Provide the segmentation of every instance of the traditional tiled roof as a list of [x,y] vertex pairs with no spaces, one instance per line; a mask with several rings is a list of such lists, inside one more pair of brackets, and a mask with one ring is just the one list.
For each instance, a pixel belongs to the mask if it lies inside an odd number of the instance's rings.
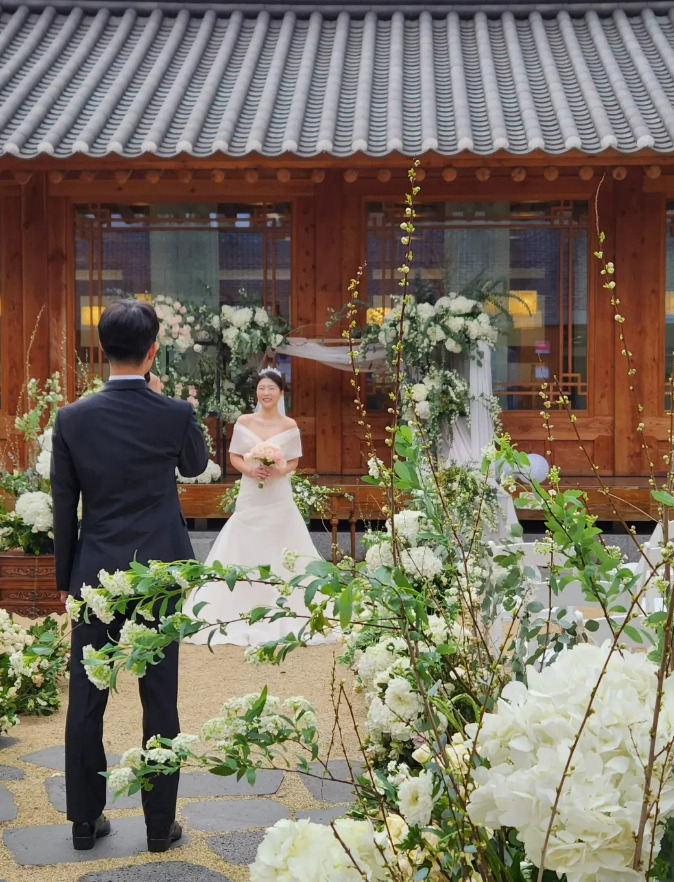
[[674,150],[674,7],[648,6],[600,14],[590,6],[543,15],[538,11],[489,15],[477,10],[467,15],[435,3],[419,14],[394,10],[387,0],[377,13],[358,3],[336,15],[324,7],[309,13],[305,2],[294,11],[271,4],[268,11],[254,11],[249,2],[236,9],[198,4],[185,5],[82,2],[51,5],[38,2],[0,12],[0,151],[22,157],[120,154],[129,158],[151,153],[166,158],[185,153],[197,157],[295,154],[308,158],[324,152],[342,158],[360,152],[379,157],[396,150],[412,156],[430,150],[449,156],[465,151],[485,155],[504,149],[520,156],[539,149],[555,155],[576,148],[591,154],[610,147],[626,153],[646,148]]

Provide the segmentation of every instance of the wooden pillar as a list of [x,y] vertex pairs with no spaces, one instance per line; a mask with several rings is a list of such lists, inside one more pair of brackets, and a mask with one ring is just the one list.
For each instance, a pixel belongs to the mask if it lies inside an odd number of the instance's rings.
[[[338,309],[345,302],[346,294],[342,289],[342,230],[341,173],[336,170],[327,171],[325,180],[320,186],[315,199],[315,281],[316,303],[315,321],[318,327],[322,327],[329,316],[329,308]],[[342,469],[342,420],[339,372],[333,368],[316,363],[316,470],[322,474],[340,474]],[[328,334],[339,338],[341,330],[335,325]]]
[[[292,258],[293,300],[291,319],[291,326],[300,329],[300,336],[315,336],[315,264],[316,260],[315,239],[314,196],[296,197],[293,205]],[[303,454],[300,466],[304,469],[316,470],[317,429],[315,414],[315,364],[307,359],[294,358],[292,362],[292,416],[298,421],[302,432]]]
[[25,357],[29,363],[31,376],[44,380],[49,374],[49,317],[48,294],[49,277],[48,262],[47,185],[46,172],[35,172],[27,183],[23,184],[21,190],[21,225],[23,241],[22,250],[23,310],[23,341]]
[[49,349],[49,373],[59,371],[65,388],[67,381],[69,369],[73,367],[74,355],[71,329],[74,330],[74,304],[70,302],[68,283],[68,254],[70,254],[74,269],[74,256],[73,221],[70,202],[66,197],[53,197],[48,200],[48,253],[47,257]]
[[614,474],[615,439],[612,421],[614,416],[614,385],[616,365],[616,348],[614,338],[614,317],[610,294],[603,286],[606,279],[601,274],[601,263],[592,255],[600,248],[597,238],[596,227],[597,219],[606,237],[605,250],[612,260],[615,255],[615,227],[613,181],[612,177],[607,177],[601,187],[596,214],[594,208],[594,200],[590,200],[589,229],[589,249],[590,256],[588,320],[588,389],[589,393],[588,408],[592,416],[602,418],[612,430],[597,435],[594,440],[592,453],[593,461],[603,474]]
[[2,247],[2,281],[0,289],[2,313],[1,346],[0,353],[2,369],[2,390],[0,404],[3,414],[12,414],[16,412],[23,382],[25,354],[23,340],[23,261],[21,220],[22,216],[22,198],[18,193],[1,199],[0,240]]
[[[649,466],[641,449],[641,439],[636,427],[639,422],[645,422],[648,431],[648,419],[661,415],[663,408],[663,358],[664,322],[662,294],[664,287],[665,205],[664,194],[643,192],[641,168],[629,168],[626,177],[614,183],[616,228],[615,255],[617,292],[620,300],[618,310],[625,320],[623,324],[614,321],[615,359],[615,469],[617,475],[644,474]],[[628,349],[633,352],[637,374],[629,378],[625,359],[621,354],[622,345],[618,337],[623,328]],[[639,403],[645,408],[640,415],[637,411],[631,385],[635,386]],[[650,457],[658,468],[657,453],[653,445]]]

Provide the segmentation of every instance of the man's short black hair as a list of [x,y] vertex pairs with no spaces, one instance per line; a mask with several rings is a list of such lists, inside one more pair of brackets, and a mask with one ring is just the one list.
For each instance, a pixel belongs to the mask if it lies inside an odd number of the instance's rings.
[[159,323],[155,310],[149,302],[127,299],[108,305],[103,312],[98,325],[100,343],[103,350],[111,362],[138,365],[142,363],[159,332]]

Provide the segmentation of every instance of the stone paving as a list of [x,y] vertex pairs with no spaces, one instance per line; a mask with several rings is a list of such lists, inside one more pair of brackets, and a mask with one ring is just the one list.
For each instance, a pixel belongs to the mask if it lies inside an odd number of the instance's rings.
[[[3,844],[11,854],[17,870],[16,880],[24,878],[23,873],[32,868],[51,867],[112,860],[118,865],[99,871],[89,871],[75,878],[80,882],[233,882],[232,869],[237,880],[253,860],[266,828],[282,818],[308,818],[317,823],[329,824],[333,818],[343,815],[352,795],[349,785],[278,771],[266,771],[259,774],[255,785],[201,772],[186,772],[181,775],[179,795],[179,819],[185,828],[182,839],[174,844],[161,862],[121,864],[119,859],[138,857],[146,853],[146,840],[139,795],[108,802],[107,811],[112,811],[112,834],[98,841],[93,851],[77,852],[72,849],[70,823],[26,825],[26,817],[17,825],[17,810],[11,791],[0,783],[0,826]],[[63,776],[63,745],[58,745],[18,756],[18,761],[44,770],[44,798],[60,813],[65,813],[65,780]],[[212,855],[222,860],[223,872],[180,858],[180,852],[196,838],[202,839]],[[310,809],[292,810],[277,796],[287,777],[302,782]],[[19,782],[27,776],[24,770],[10,764],[0,764],[0,781]],[[330,773],[342,778],[349,771],[344,759],[330,763]],[[17,740],[0,738],[0,750]],[[111,764],[119,758],[111,754],[108,759]],[[123,817],[114,815],[123,810]]]

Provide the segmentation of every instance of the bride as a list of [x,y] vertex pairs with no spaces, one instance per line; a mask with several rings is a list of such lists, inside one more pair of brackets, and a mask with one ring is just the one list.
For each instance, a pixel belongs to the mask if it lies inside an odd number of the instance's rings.
[[[217,560],[226,565],[235,564],[247,566],[270,565],[272,574],[288,579],[294,575],[283,566],[282,557],[285,549],[299,554],[300,570],[312,559],[321,559],[293,498],[290,478],[302,454],[300,433],[295,421],[284,414],[282,403],[284,388],[284,378],[275,368],[260,371],[257,387],[258,412],[241,416],[235,425],[229,447],[230,463],[242,476],[234,512],[219,534],[206,560],[208,565]],[[273,586],[260,583],[239,582],[232,591],[221,581],[206,584],[195,590],[184,603],[184,612],[191,616],[196,603],[208,602],[195,617],[210,623],[229,622],[226,634],[205,627],[186,642],[205,644],[213,630],[212,644],[253,645],[280,638],[291,632],[298,633],[306,618],[282,617],[273,622],[263,620],[251,625],[241,619],[241,614],[261,606],[273,607],[279,595]],[[245,455],[258,445],[268,443],[282,450],[286,464],[270,467],[246,459]],[[309,616],[304,604],[302,589],[296,589],[287,599],[287,607],[301,616]]]

